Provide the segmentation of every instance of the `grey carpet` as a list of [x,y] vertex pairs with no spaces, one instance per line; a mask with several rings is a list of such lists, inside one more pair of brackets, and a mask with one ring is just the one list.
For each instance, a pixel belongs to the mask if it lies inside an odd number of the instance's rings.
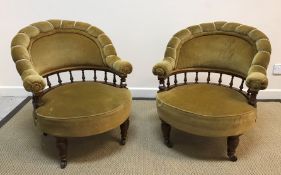
[[14,97],[10,96],[0,96],[0,121],[12,110],[23,101],[26,97],[24,96],[20,97],[22,96],[17,97],[13,96]]
[[163,144],[159,121],[156,111],[155,101],[135,100],[133,104],[131,116],[131,120],[127,144],[123,147],[118,144],[119,136],[119,128],[103,134],[84,138],[72,138],[69,142],[69,154],[67,167],[63,170],[59,168],[59,163],[55,146],[55,139],[50,136],[44,137],[40,132],[33,124],[32,115],[32,107],[30,102],[21,110],[7,123],[0,130],[0,174],[103,174],[162,174],[169,174],[173,175],[182,174],[267,174],[281,174],[281,103],[273,102],[258,102],[258,117],[256,127],[252,129],[241,137],[239,146],[237,150],[238,161],[234,163],[227,160],[226,153],[226,138],[210,138],[195,136],[172,129],[171,141],[175,144],[172,149],[168,148]]

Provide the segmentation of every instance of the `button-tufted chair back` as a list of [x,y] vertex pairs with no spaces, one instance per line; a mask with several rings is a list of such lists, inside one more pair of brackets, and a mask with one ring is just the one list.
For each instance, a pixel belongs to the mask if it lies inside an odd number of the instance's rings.
[[18,70],[20,74],[28,67],[32,67],[41,75],[45,75],[49,73],[63,69],[76,68],[80,68],[92,66],[100,66],[104,67],[109,64],[105,60],[110,61],[112,55],[116,56],[116,52],[109,38],[98,28],[84,22],[80,22],[61,20],[47,20],[49,21],[38,22],[24,28],[15,36],[12,42],[12,52],[13,58],[17,65]]
[[212,23],[205,23],[198,25],[192,26],[182,30],[175,34],[169,42],[165,54],[165,60],[172,63],[172,69],[197,68],[213,68],[232,72],[246,77],[250,67],[254,72],[257,68],[260,71],[265,72],[269,62],[271,50],[270,44],[265,34],[255,28],[237,23],[217,22]]

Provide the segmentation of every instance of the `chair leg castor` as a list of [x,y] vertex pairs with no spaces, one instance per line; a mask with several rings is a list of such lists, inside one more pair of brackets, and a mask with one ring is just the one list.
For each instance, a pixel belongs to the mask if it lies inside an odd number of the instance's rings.
[[61,160],[60,165],[61,169],[64,169],[67,165],[67,160]]
[[121,135],[120,145],[125,145],[126,143],[127,133],[129,126],[129,119],[128,119],[120,125]]
[[172,148],[173,145],[172,144],[170,141],[170,136],[171,126],[167,123],[162,120],[161,119],[162,123],[161,121],[161,127],[164,139],[164,143],[167,147]]
[[237,158],[235,154],[237,146],[238,146],[239,142],[239,136],[229,136],[227,139],[227,154],[229,158],[229,160],[234,162],[237,161]]
[[233,155],[231,155],[230,157],[229,155],[229,160],[233,162],[236,162],[237,160],[237,156]]
[[61,169],[64,169],[66,167],[67,163],[67,147],[68,143],[67,142],[67,138],[57,137],[56,140],[56,145],[58,149],[59,152],[60,164]]

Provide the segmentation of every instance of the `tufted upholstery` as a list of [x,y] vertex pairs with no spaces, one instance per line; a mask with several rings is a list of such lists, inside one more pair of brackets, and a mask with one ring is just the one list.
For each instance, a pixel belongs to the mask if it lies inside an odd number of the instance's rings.
[[[34,23],[20,30],[13,39],[11,45],[11,53],[18,72],[21,76],[23,83],[25,89],[33,93],[33,103],[34,109],[33,114],[35,123],[44,134],[52,135],[56,137],[56,144],[59,151],[60,161],[61,168],[65,168],[67,163],[67,138],[72,137],[83,137],[90,136],[106,132],[120,126],[121,134],[120,144],[124,145],[126,140],[132,99],[130,91],[126,87],[126,75],[132,72],[132,65],[128,62],[120,59],[117,55],[114,47],[108,36],[98,28],[87,23],[63,20],[49,20],[40,22]],[[77,77],[72,75],[72,71],[82,71],[82,81],[77,80]],[[70,82],[65,82],[65,77],[61,78],[61,73],[69,72]],[[85,71],[92,71],[93,75],[89,81],[86,77]],[[52,79],[53,74],[57,76],[58,84],[54,85]],[[46,84],[44,79],[45,77],[49,88],[45,88]],[[104,73],[102,79],[99,73]],[[118,77],[120,80],[117,86]]]
[[[98,28],[84,22],[80,22],[61,20],[49,20],[40,22],[34,23],[20,30],[17,35],[13,38],[11,45],[12,56],[18,71],[22,78],[25,89],[34,93],[34,96],[40,97],[40,105],[34,109],[34,115],[38,120],[38,125],[42,131],[57,136],[63,136],[67,137],[72,136],[85,136],[92,135],[107,131],[119,125],[127,119],[130,111],[131,96],[129,90],[125,88],[119,88],[98,83],[81,82],[61,85],[61,86],[48,91],[44,90],[46,84],[43,78],[44,76],[57,71],[68,69],[81,69],[85,67],[91,67],[108,68],[122,77],[132,72],[132,67],[129,62],[121,60],[116,54],[115,48],[107,35]],[[88,123],[83,122],[86,117]],[[72,103],[74,98],[77,103]],[[76,119],[83,116],[81,120]],[[86,127],[80,129],[82,125]],[[80,126],[79,122],[84,123]]]
[[80,68],[90,66],[108,67],[121,74],[130,74],[133,68],[129,62],[121,60],[117,55],[114,47],[111,41],[105,33],[98,28],[87,23],[63,20],[50,20],[34,23],[20,30],[17,35],[13,39],[11,45],[11,52],[13,59],[16,64],[17,69],[22,78],[25,89],[34,93],[37,93],[43,89],[46,85],[42,77],[47,74],[59,70],[69,68]]
[[[267,36],[256,28],[237,23],[219,22],[205,23],[188,27],[176,33],[168,43],[163,61],[155,65],[152,70],[154,75],[158,75],[159,85],[159,90],[156,98],[157,112],[162,122],[161,126],[164,138],[164,143],[171,148],[170,137],[171,127],[196,135],[211,137],[227,137],[227,155],[231,161],[236,161],[235,151],[239,141],[239,136],[255,125],[257,117],[256,98],[258,91],[266,88],[268,84],[268,80],[266,74],[266,70],[269,63],[271,51],[271,46]],[[223,83],[222,74],[231,75],[229,86]],[[209,74],[205,82],[199,81],[198,74],[202,72]],[[240,77],[241,81],[239,88],[233,87],[234,78]],[[210,78],[213,73],[219,73],[218,83],[215,82],[214,78]],[[195,72],[195,82],[190,81],[187,77],[191,77],[190,72]],[[244,83],[248,86],[248,93],[243,91]],[[184,82],[180,82],[183,75]]]
[[266,70],[269,62],[271,51],[271,45],[266,35],[257,29],[253,27],[237,23],[221,22],[215,22],[213,23],[203,23],[199,25],[191,26],[178,32],[172,37],[167,46],[164,58],[164,60],[153,67],[153,74],[160,76],[166,76],[175,70],[194,67],[199,68],[214,68],[233,72],[245,76],[247,86],[254,90],[266,89],[268,82],[266,75]]

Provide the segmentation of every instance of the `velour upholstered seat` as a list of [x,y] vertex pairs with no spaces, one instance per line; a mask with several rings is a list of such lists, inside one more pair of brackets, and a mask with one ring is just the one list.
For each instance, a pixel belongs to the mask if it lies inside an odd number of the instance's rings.
[[[163,61],[156,64],[152,69],[153,74],[158,76],[159,84],[159,90],[156,97],[157,109],[161,124],[165,144],[171,148],[170,135],[171,127],[196,135],[212,137],[227,137],[227,155],[232,162],[237,160],[235,152],[239,142],[239,136],[255,125],[257,117],[256,101],[256,97],[259,91],[265,89],[269,83],[266,74],[266,70],[269,63],[271,52],[271,46],[268,37],[262,32],[254,27],[232,22],[217,21],[212,23],[203,23],[198,25],[190,26],[174,34],[168,43]],[[245,91],[245,85],[249,88]]]
[[203,136],[221,136],[238,135],[243,133],[255,124],[256,116],[256,108],[247,103],[247,98],[242,94],[227,87],[208,84],[194,84],[190,85],[186,85],[166,91],[157,95],[157,105],[158,113],[162,118],[165,121],[177,128],[190,133]]
[[43,21],[34,23],[20,30],[13,39],[11,45],[11,53],[18,72],[21,76],[24,88],[33,94],[33,102],[35,123],[44,134],[55,136],[61,162],[60,161],[61,168],[65,168],[67,164],[67,137],[81,137],[99,134],[110,130],[120,126],[121,132],[121,137],[120,144],[124,145],[126,140],[127,132],[129,125],[129,116],[131,108],[131,102],[132,98],[130,92],[126,87],[126,76],[132,72],[132,65],[118,57],[115,49],[109,37],[100,29],[87,23],[78,21],[58,20],[53,20]]
[[58,87],[42,96],[42,102],[45,105],[38,107],[35,111],[36,118],[41,129],[47,133],[51,133],[54,135],[62,137],[76,137],[89,136],[95,134],[102,133],[117,127],[128,118],[131,108],[131,92],[124,88],[116,88],[105,84],[94,82],[86,82],[84,83],[74,83],[68,84]]

